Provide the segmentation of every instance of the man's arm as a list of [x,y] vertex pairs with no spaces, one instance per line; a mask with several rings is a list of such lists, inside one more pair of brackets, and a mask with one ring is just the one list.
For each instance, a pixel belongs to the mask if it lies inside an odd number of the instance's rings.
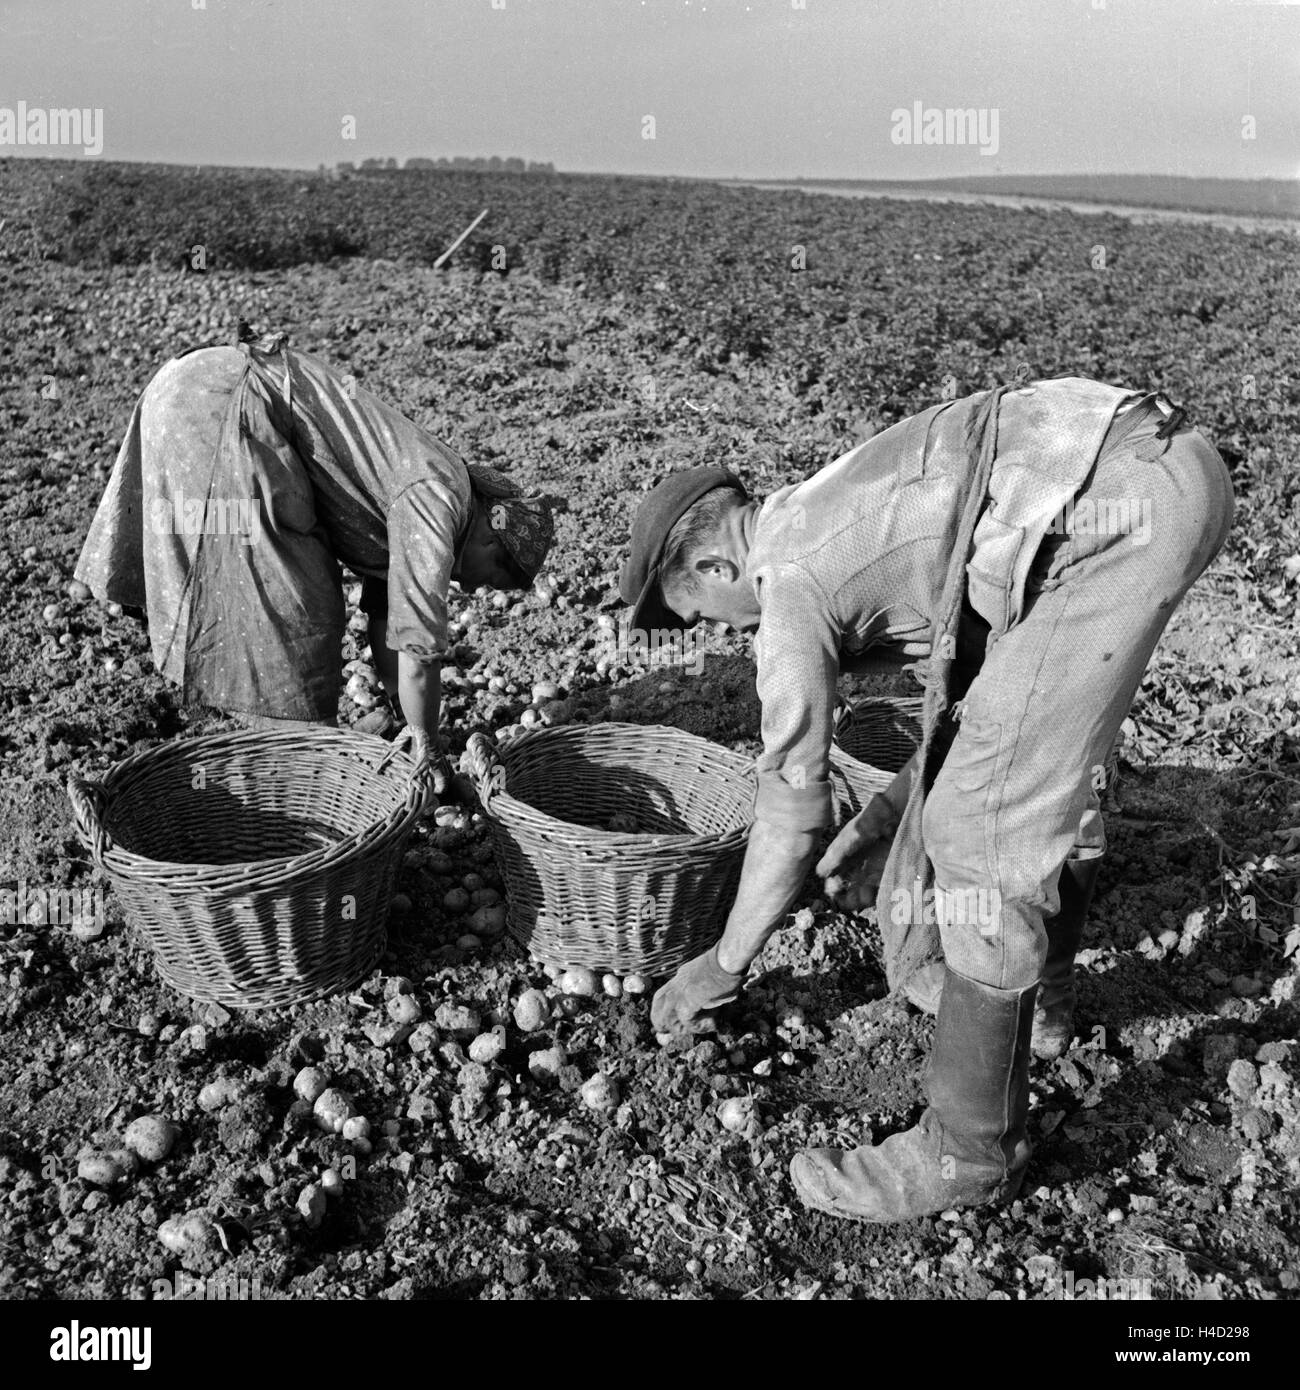
[[[830,881],[842,872],[852,873],[860,867],[867,853],[882,840],[892,840],[902,818],[920,763],[921,752],[919,748],[896,775],[888,788],[872,797],[859,813],[841,829],[816,865],[817,875]],[[828,883],[828,891],[835,900],[839,901],[844,888],[843,882]],[[865,906],[865,902],[844,902],[844,906]]]
[[757,820],[752,826],[739,888],[717,951],[718,963],[726,972],[744,974],[774,931],[782,924],[804,882],[817,847],[818,835],[808,831],[789,831]]
[[[758,820],[752,826],[740,883],[717,953],[718,964],[729,973],[745,973],[774,931],[781,926],[804,882],[820,839],[816,832],[787,830]],[[920,760],[920,749],[896,775],[889,788],[872,800],[881,802],[881,833],[892,834],[902,816]]]
[[683,1035],[708,1026],[715,1010],[739,996],[747,970],[771,935],[782,925],[804,882],[823,828],[830,821],[832,796],[828,770],[838,669],[838,636],[827,599],[799,573],[785,573],[783,591],[774,602],[771,589],[759,593],[764,612],[754,648],[758,657],[757,691],[762,708],[763,753],[756,763],[757,789],[753,820],[740,883],[720,942],[682,968],[652,999],[652,1020],[659,1035]]
[[921,749],[918,745],[917,750],[895,776],[890,785],[881,795],[888,803],[894,813],[896,820],[900,819],[910,797],[911,789],[920,765]]
[[832,738],[840,642],[825,597],[797,571],[780,576],[786,582],[762,586],[763,616],[755,644],[757,663],[756,689],[761,703],[764,752],[756,764],[759,788],[742,876],[718,951],[719,964],[728,971],[743,972],[786,917],[804,882],[823,826],[830,818],[829,747]]

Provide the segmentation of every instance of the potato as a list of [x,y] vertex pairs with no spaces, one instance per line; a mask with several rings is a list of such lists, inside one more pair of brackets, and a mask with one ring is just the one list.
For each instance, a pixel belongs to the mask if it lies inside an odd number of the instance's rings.
[[491,939],[500,936],[506,925],[506,907],[502,904],[478,906],[469,916],[468,923],[472,931],[483,938]]
[[165,1159],[173,1147],[178,1133],[176,1126],[167,1118],[157,1115],[139,1116],[129,1124],[125,1132],[124,1141],[127,1148],[132,1151],[142,1160],[149,1163],[156,1163]]
[[623,991],[627,994],[640,995],[647,993],[649,988],[649,983],[643,975],[636,973],[625,976],[622,982]]
[[353,703],[360,708],[367,710],[373,709],[379,702],[370,685],[359,672],[353,674],[347,682],[346,693]]
[[584,1082],[580,1090],[581,1099],[588,1107],[602,1113],[607,1113],[616,1109],[620,1100],[618,1085],[602,1073],[598,1073]]
[[345,1120],[341,1133],[344,1140],[351,1142],[369,1139],[371,1127],[369,1120],[361,1116],[352,1116]]
[[200,1108],[206,1112],[212,1112],[223,1108],[239,1099],[243,1093],[244,1088],[236,1079],[228,1077],[220,1077],[206,1084],[199,1092],[198,1101]]
[[77,1175],[80,1179],[94,1186],[106,1189],[120,1186],[131,1174],[132,1168],[131,1163],[124,1160],[120,1151],[95,1151],[82,1156],[78,1162]]
[[391,1019],[400,1025],[413,1024],[420,1020],[422,1012],[419,1002],[411,994],[398,994],[387,1001],[387,1011]]
[[314,1103],[313,1111],[319,1127],[327,1133],[341,1133],[344,1123],[355,1114],[352,1098],[341,1089],[330,1088],[320,1094]]
[[297,1208],[304,1218],[304,1223],[310,1228],[317,1228],[321,1223],[325,1214],[326,1198],[323,1188],[318,1184],[309,1184],[300,1194],[297,1203]]
[[506,1036],[504,1027],[498,1026],[477,1036],[469,1045],[468,1054],[471,1061],[486,1065],[496,1060],[506,1048]]
[[750,1128],[755,1118],[755,1109],[752,1100],[746,1097],[732,1097],[723,1101],[718,1108],[719,1121],[726,1130],[735,1133],[742,1133]]
[[623,993],[623,983],[617,975],[608,973],[602,976],[601,983],[604,994],[611,998],[620,998]]
[[593,997],[600,989],[598,978],[593,970],[584,966],[572,966],[559,979],[560,990],[567,995],[586,997]]
[[196,1211],[166,1219],[158,1229],[158,1238],[164,1246],[175,1253],[183,1255],[211,1249],[217,1245],[218,1237],[214,1224],[206,1212]]
[[516,1002],[513,1013],[516,1025],[525,1033],[537,1032],[544,1027],[551,1017],[550,1002],[541,990],[531,989],[524,992]]
[[307,1066],[300,1070],[295,1077],[293,1087],[295,1094],[300,1098],[313,1104],[329,1086],[329,1078],[326,1072],[316,1066]]
[[557,1043],[550,1047],[530,1053],[528,1060],[528,1070],[535,1080],[550,1084],[558,1082],[560,1073],[567,1064],[567,1054],[563,1046]]

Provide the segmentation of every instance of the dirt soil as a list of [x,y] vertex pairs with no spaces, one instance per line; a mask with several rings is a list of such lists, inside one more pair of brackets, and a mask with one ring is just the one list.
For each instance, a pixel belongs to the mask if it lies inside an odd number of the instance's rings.
[[[1056,1298],[1065,1279],[1148,1279],[1155,1297],[1293,1298],[1299,1282],[1300,1105],[1295,896],[1300,844],[1294,577],[1261,579],[1237,548],[1226,553],[1176,616],[1139,700],[1108,822],[1111,843],[1083,951],[1078,1044],[1061,1061],[1033,1066],[1030,1177],[1015,1203],[876,1230],[805,1213],[792,1194],[786,1164],[800,1147],[877,1138],[916,1119],[932,1022],[886,996],[869,922],[832,911],[811,879],[797,910],[768,946],[719,1036],[678,1052],[654,1044],[646,996],[570,998],[506,936],[470,932],[468,892],[500,889],[481,816],[422,824],[406,854],[382,966],[350,993],[309,1007],[249,1014],[194,1004],[167,988],[109,892],[105,923],[13,922],[0,935],[0,1296],[147,1299],[179,1273],[250,1279],[264,1298]],[[749,418],[777,427],[783,404],[764,362],[702,363],[688,351],[660,350],[644,303],[532,277],[354,259],[266,272],[60,265],[14,251],[0,258],[10,362],[0,378],[0,761],[0,887],[95,888],[99,881],[75,837],[64,781],[161,741],[231,727],[219,713],[184,708],[153,669],[142,627],[69,589],[74,562],[136,393],[173,350],[230,338],[240,315],[344,365],[462,449],[564,497],[553,567],[534,590],[501,606],[458,595],[456,661],[445,706],[453,754],[472,731],[513,729],[542,679],[558,684],[570,719],[674,724],[744,751],[758,749],[758,708],[747,641],[711,635],[700,675],[634,669],[608,654],[607,614],[634,504],[670,462],[736,456]],[[309,1066],[350,1097],[370,1134],[323,1133],[293,1082]],[[114,1159],[131,1121],[149,1114],[175,1125],[174,1147],[153,1163]],[[847,422],[803,423],[805,444],[824,461],[846,443]],[[553,1017],[524,1033],[513,1010],[526,989],[546,991]],[[600,1072],[618,1088],[611,1108],[587,1104],[581,1087]],[[729,1097],[752,1101],[752,1123],[731,1133],[719,1115]],[[470,1059],[472,1040],[500,1025],[505,1048],[488,1061]],[[789,460],[752,478],[760,491],[801,473]],[[637,394],[642,369],[655,371],[655,400]],[[344,656],[365,663],[355,629]],[[364,712],[341,694],[344,722]]]

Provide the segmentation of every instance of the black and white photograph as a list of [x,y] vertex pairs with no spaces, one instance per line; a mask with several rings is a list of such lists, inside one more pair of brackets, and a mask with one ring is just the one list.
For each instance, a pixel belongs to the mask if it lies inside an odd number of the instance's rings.
[[[25,1361],[186,1374],[203,1339],[251,1368],[364,1374],[436,1328],[415,1303],[868,1303],[885,1311],[883,1364],[956,1369],[997,1338],[1043,1365],[1266,1363],[1285,1352],[1277,1306],[1300,1298],[1300,0],[0,0],[0,1313],[7,1347]],[[629,1349],[673,1330],[655,1314],[608,1345],[624,1366]]]

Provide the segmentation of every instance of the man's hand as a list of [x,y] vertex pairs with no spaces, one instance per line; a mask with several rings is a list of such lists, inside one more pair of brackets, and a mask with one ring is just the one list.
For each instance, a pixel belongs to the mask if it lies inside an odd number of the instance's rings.
[[897,822],[893,808],[884,797],[876,795],[860,813],[841,830],[816,866],[816,873],[825,880],[825,893],[839,908],[857,911],[873,903],[888,859]]
[[718,962],[716,946],[683,965],[672,979],[658,990],[652,999],[651,1016],[656,1035],[668,1034],[675,1038],[714,1031],[713,1012],[736,999],[743,988],[745,973],[734,974],[722,969]]

